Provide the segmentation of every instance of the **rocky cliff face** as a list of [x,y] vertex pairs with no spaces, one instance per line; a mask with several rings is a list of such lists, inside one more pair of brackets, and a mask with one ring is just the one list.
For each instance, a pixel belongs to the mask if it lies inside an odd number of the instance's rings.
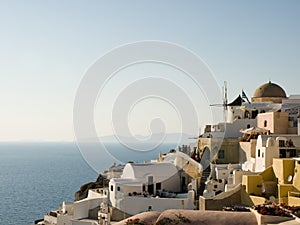
[[78,190],[75,194],[75,201],[78,201],[83,199],[87,197],[88,193],[88,190],[97,188],[108,187],[109,181],[110,180],[106,178],[100,174],[97,179],[96,182],[90,182],[81,186],[79,192]]

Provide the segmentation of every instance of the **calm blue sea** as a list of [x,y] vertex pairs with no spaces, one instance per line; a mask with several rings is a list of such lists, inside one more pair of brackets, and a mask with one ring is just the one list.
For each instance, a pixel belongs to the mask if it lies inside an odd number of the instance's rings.
[[[52,209],[57,209],[59,205],[62,201],[73,201],[75,192],[79,189],[82,184],[96,180],[98,174],[86,163],[77,147],[75,143],[0,143],[0,225],[25,225],[32,224],[35,220],[40,219]],[[171,144],[161,146],[154,151],[149,152],[145,154],[138,154],[134,152],[130,155],[120,154],[119,158],[126,160],[137,161],[148,160],[157,156],[159,151],[166,152],[175,145]],[[116,144],[111,144],[111,148],[116,155],[123,147]],[[107,161],[109,159],[101,158],[98,163]]]

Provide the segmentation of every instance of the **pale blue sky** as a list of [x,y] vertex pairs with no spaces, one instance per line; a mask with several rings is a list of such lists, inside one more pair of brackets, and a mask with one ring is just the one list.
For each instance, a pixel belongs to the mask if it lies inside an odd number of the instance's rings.
[[[300,1],[291,1],[140,1],[25,1],[0,1],[0,58],[1,62],[0,71],[0,101],[1,105],[0,116],[0,135],[2,141],[25,140],[73,140],[72,112],[75,94],[82,77],[91,64],[111,49],[129,42],[144,40],[159,40],[172,42],[184,46],[199,55],[210,67],[220,85],[227,80],[230,100],[238,94],[243,87],[250,98],[256,87],[270,79],[284,87],[288,94],[300,94],[299,84],[300,60]],[[143,129],[136,128],[136,132],[144,133]],[[170,127],[170,132],[177,131],[175,127]],[[108,128],[105,134],[110,134]]]

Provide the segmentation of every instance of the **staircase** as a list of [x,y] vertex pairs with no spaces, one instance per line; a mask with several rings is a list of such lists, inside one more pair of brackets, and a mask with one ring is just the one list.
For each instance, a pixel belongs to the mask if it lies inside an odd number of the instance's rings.
[[211,170],[210,165],[209,167],[205,169],[202,173],[201,179],[200,182],[200,186],[198,194],[201,195],[202,195],[204,190],[205,190],[205,183],[209,177],[211,173]]

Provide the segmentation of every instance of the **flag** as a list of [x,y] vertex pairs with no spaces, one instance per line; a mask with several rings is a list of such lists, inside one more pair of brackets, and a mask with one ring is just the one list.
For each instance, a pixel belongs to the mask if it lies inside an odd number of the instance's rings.
[[242,89],[242,98],[247,98],[247,97],[244,91]]
[[249,104],[250,102],[245,92],[242,90],[242,98],[246,99]]

